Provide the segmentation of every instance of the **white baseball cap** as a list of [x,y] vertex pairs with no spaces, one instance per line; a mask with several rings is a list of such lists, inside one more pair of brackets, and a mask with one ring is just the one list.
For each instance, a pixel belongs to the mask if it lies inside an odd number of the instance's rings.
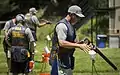
[[82,10],[79,6],[75,5],[73,5],[69,7],[68,11],[69,13],[73,13],[80,17],[86,17],[82,14]]
[[35,13],[39,12],[33,7],[29,9],[29,12]]

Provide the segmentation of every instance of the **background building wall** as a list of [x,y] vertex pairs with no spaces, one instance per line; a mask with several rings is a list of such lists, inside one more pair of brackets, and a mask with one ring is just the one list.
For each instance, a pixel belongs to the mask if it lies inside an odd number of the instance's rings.
[[110,17],[109,20],[109,47],[112,48],[120,48],[120,0],[109,0],[109,8],[113,9],[109,12]]

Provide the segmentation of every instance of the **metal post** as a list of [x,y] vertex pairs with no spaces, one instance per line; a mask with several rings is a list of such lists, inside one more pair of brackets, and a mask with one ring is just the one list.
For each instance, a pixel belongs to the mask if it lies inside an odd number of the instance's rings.
[[93,44],[93,17],[91,17],[91,41]]
[[1,29],[2,31],[1,23],[0,25],[0,45],[1,43]]
[[96,47],[98,42],[97,41],[97,29],[98,19],[96,14],[96,31],[95,29],[96,33]]
[[94,64],[95,62],[94,58],[93,60],[92,58],[92,75],[93,75],[95,70],[96,75],[98,75],[97,71]]
[[[0,38],[0,45],[1,43],[1,36]],[[1,29],[0,30],[0,37],[1,35]],[[1,24],[0,27],[1,28]]]
[[92,60],[92,75],[93,75],[93,70],[94,66],[93,68],[94,62],[94,60]]

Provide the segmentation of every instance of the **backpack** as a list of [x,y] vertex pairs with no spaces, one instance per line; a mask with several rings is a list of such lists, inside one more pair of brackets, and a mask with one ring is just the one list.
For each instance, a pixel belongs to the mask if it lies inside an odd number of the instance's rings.
[[30,29],[35,31],[34,27],[34,23],[35,23],[32,17],[34,16],[29,13],[28,12],[25,16],[25,20],[27,27],[31,28]]
[[15,46],[11,48],[11,60],[15,62],[24,62],[28,60],[28,50],[22,47],[16,46]]

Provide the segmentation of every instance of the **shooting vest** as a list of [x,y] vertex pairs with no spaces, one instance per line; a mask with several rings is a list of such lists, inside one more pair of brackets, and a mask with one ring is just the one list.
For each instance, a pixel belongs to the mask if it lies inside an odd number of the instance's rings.
[[[72,68],[71,69],[75,68],[74,67],[74,59],[73,54],[75,50],[75,48],[70,49],[61,47],[59,45],[58,54],[59,66],[66,69]],[[74,41],[76,37],[75,29],[73,27],[73,31],[70,26],[71,26],[69,22],[65,19],[63,19],[56,24],[58,25],[60,23],[64,23],[66,25],[67,29],[67,36],[66,41],[73,42],[74,42]],[[52,44],[53,42],[52,46],[53,44],[52,48],[57,48],[55,47],[58,43],[58,40],[56,32],[56,27],[55,29],[53,39]]]
[[28,27],[29,27],[35,40],[36,42],[37,40],[36,32],[37,30],[37,26],[34,22],[32,17],[34,16],[29,13],[25,15],[25,19],[27,26]]
[[11,46],[12,44],[11,51],[11,60],[15,62],[20,62],[21,63],[27,61],[29,56],[28,57],[29,51],[28,52],[29,46],[29,44],[27,36],[25,33],[26,27],[25,27],[22,25],[18,24],[17,26],[13,27],[11,33],[11,38],[10,36],[11,40]]
[[29,13],[28,12],[25,16],[25,20],[28,26],[31,30],[36,32],[36,29],[37,27],[34,22],[32,18],[34,16]]
[[12,28],[11,37],[10,36],[11,40],[11,45],[14,46],[22,46],[26,48],[28,48],[29,44],[28,43],[28,39],[26,34],[25,33],[26,27],[25,27],[22,25],[18,25]]
[[[3,43],[4,51],[7,52],[9,47],[5,40],[5,39],[4,37]],[[9,22],[9,26],[8,30],[11,28],[16,26],[16,24],[12,22],[14,21],[12,20],[7,21]]]
[[[66,25],[67,29],[67,36],[66,41],[73,42],[74,42],[74,41],[76,37],[75,29],[73,27],[73,31],[70,26],[71,26],[69,22],[65,19],[62,19],[62,20],[57,23],[59,24],[60,23],[64,23]],[[64,55],[69,54],[67,55],[72,54],[73,54],[73,53],[75,49],[76,48],[71,49],[60,47],[58,48],[60,49],[58,53],[58,54],[62,55],[60,54],[66,54]]]

